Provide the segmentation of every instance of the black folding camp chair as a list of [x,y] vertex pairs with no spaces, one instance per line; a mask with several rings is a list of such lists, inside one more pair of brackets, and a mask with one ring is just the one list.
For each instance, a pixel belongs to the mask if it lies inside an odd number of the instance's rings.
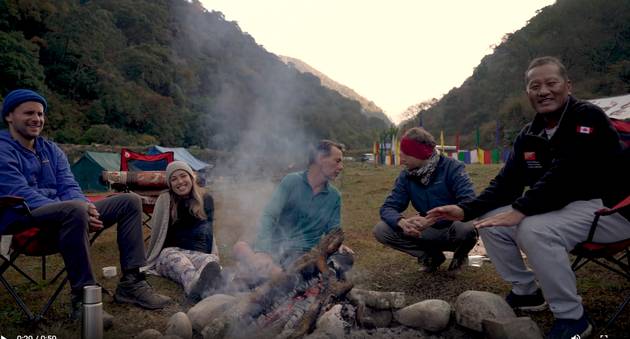
[[[46,280],[46,257],[58,253],[57,244],[51,240],[56,238],[51,236],[43,229],[34,225],[31,227],[26,227],[19,229],[13,229],[10,227],[1,235],[11,235],[13,236],[8,257],[0,255],[2,262],[0,266],[0,282],[11,296],[26,316],[28,322],[36,322],[41,320],[50,308],[64,287],[68,280],[67,276],[60,281],[53,293],[39,312],[34,313],[7,278],[6,274],[9,268],[13,268],[30,282],[36,284],[38,282],[25,272],[15,261],[22,256],[36,256],[42,258],[42,280]],[[2,196],[0,199],[0,212],[9,208],[18,208],[25,218],[30,217],[30,210],[24,199],[20,197],[10,196]],[[65,271],[65,266],[50,281],[46,282],[49,285],[54,284],[58,278],[62,276]],[[99,231],[94,234],[90,240],[91,245],[102,231]]]

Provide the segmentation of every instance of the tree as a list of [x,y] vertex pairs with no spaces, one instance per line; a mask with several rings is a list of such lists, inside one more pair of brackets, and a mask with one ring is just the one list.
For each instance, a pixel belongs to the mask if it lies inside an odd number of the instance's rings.
[[0,79],[0,93],[6,93],[14,89],[23,87],[38,90],[44,89],[44,69],[39,63],[39,47],[24,39],[23,35],[18,32],[13,32],[9,33],[0,31]]
[[405,109],[401,115],[402,120],[407,120],[417,118],[420,113],[427,110],[436,104],[439,101],[435,98],[431,98],[433,99],[426,100],[422,102],[412,105]]
[[95,8],[89,3],[67,13],[61,13],[52,17],[49,22],[53,31],[44,36],[49,48],[43,49],[42,62],[46,67],[46,82],[49,87],[74,100],[92,100],[98,97],[99,79],[99,69],[106,65],[106,61],[121,50],[124,45],[124,39],[119,30],[113,25],[111,13]]

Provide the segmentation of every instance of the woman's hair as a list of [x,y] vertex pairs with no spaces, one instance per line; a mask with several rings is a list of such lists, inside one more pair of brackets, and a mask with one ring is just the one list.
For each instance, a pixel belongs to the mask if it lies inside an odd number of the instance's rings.
[[[204,195],[207,191],[198,185],[194,174],[184,170],[189,175],[192,182],[192,186],[190,194],[186,197],[181,197],[173,192],[172,188],[169,189],[169,193],[171,198],[170,215],[171,224],[175,222],[178,218],[178,208],[179,204],[184,203],[188,201],[190,214],[195,217],[202,220],[208,219],[204,207]],[[166,179],[170,181],[170,178]]]

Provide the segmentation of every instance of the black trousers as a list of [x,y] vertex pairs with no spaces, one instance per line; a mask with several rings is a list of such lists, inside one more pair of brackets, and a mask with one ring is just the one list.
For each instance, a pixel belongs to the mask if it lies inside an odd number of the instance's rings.
[[[10,227],[38,227],[50,237],[50,241],[56,242],[65,264],[73,293],[80,293],[83,286],[95,284],[96,281],[93,274],[89,250],[88,226],[89,218],[87,211],[87,203],[83,201],[72,200],[48,204],[31,211],[31,216],[17,221]],[[120,263],[122,270],[135,269],[145,265],[145,252],[142,231],[142,205],[140,197],[134,194],[126,193],[113,196],[94,203],[106,229],[117,223],[117,242],[120,255]]]

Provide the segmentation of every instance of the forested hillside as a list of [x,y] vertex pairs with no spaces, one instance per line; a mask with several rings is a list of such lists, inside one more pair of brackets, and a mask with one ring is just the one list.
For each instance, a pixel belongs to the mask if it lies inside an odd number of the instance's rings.
[[42,91],[50,100],[50,111],[46,133],[60,143],[148,144],[155,143],[171,146],[197,146],[228,150],[245,140],[262,151],[276,149],[278,145],[322,138],[336,139],[351,147],[369,147],[374,135],[387,126],[382,120],[364,116],[358,103],[320,85],[319,79],[291,68],[256,43],[255,39],[243,32],[235,22],[226,21],[222,13],[205,10],[198,1],[172,0],[38,0],[0,0],[0,96],[17,87],[27,87]]
[[[462,147],[474,147],[476,130],[481,129],[481,147],[489,148],[495,146],[495,132],[497,121],[499,122],[500,142],[504,145],[509,144],[519,130],[533,115],[525,94],[524,72],[530,60],[539,56],[552,55],[560,58],[567,66],[573,85],[573,94],[579,98],[588,99],[630,93],[630,0],[558,0],[554,5],[544,8],[523,28],[511,34],[507,34],[491,55],[484,57],[471,76],[459,88],[454,88],[431,107],[421,112],[424,126],[437,136],[444,129],[446,144],[454,144],[457,133],[461,134]],[[401,129],[418,124],[419,115],[404,124]]]

